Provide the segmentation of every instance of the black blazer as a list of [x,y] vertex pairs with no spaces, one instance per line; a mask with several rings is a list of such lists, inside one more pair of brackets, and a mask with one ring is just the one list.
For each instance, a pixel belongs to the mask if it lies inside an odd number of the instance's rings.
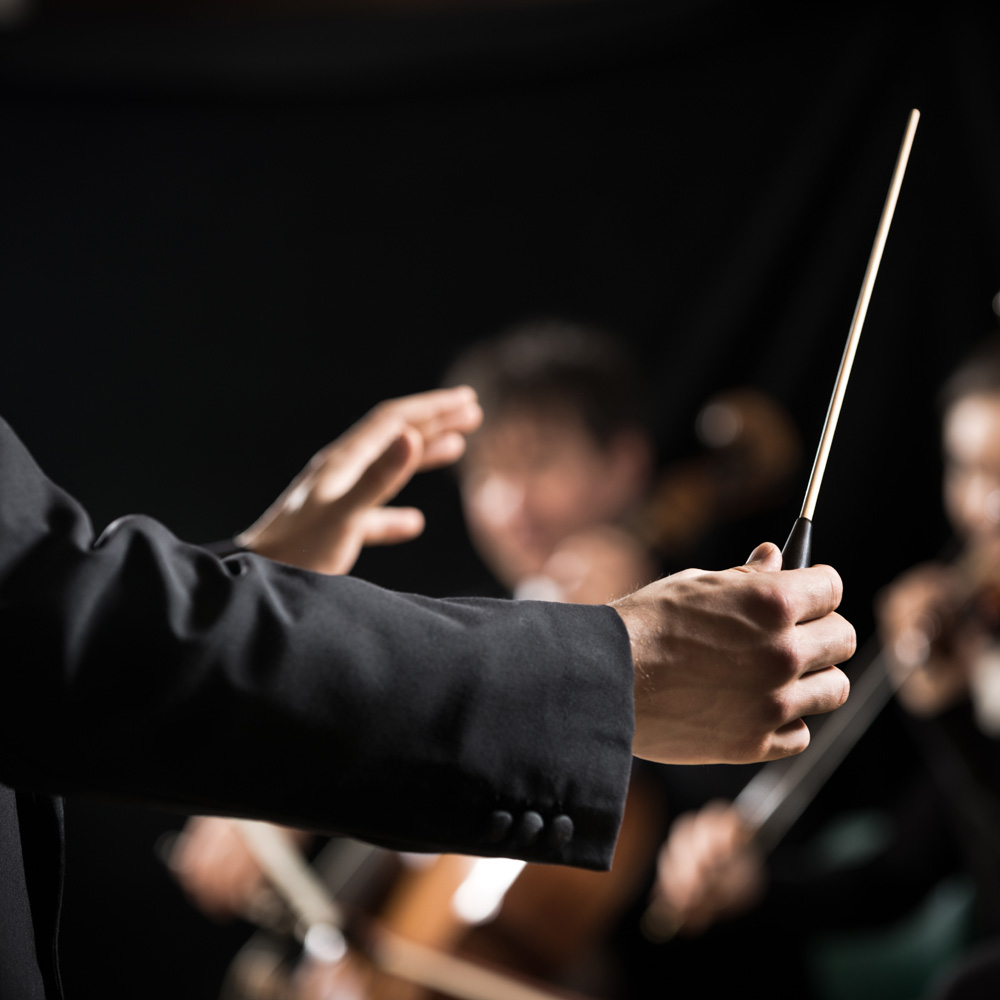
[[244,553],[224,558],[173,537],[161,524],[140,515],[118,520],[96,538],[83,508],[45,477],[9,427],[0,419],[0,677],[4,694],[0,734],[0,853],[0,997],[58,996],[55,932],[60,886],[61,812],[58,795],[89,794],[125,796],[182,811],[257,816],[304,828],[347,834],[397,849],[465,852],[605,868],[611,860],[628,784],[632,733],[632,670],[628,636],[618,615],[607,607],[470,599],[438,600],[386,591],[360,580],[308,573]]

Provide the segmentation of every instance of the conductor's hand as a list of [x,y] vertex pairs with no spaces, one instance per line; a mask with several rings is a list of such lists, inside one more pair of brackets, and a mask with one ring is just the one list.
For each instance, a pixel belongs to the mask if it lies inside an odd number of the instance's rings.
[[849,659],[857,648],[854,628],[835,611],[842,597],[842,583],[836,571],[824,565],[781,572],[781,554],[775,545],[766,542],[755,549],[746,565],[719,572],[688,570],[667,577],[611,604],[623,618],[630,637],[634,668],[635,714],[634,755],[669,763],[742,763],[775,759],[803,751],[809,743],[809,731],[801,717],[831,711],[844,703],[850,690],[847,676],[833,665]]
[[278,561],[323,573],[342,574],[350,571],[364,545],[394,544],[416,538],[424,528],[423,513],[412,507],[386,507],[416,472],[453,463],[465,450],[465,436],[477,428],[483,416],[474,391],[467,386],[426,392],[383,402],[332,443],[321,450],[258,521],[236,539],[241,546]]

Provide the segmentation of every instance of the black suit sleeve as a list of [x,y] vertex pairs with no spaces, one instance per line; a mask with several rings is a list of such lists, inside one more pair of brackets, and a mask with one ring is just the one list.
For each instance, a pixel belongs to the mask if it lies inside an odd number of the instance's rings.
[[44,476],[8,426],[0,420],[0,641],[4,720],[0,730],[0,782],[42,792],[123,795],[186,811],[254,815],[312,829],[350,834],[396,848],[458,851],[600,867],[609,865],[624,805],[631,759],[632,673],[627,632],[611,608],[488,600],[438,600],[389,592],[353,578],[313,575],[247,553],[223,559],[179,540],[146,516],[122,518],[96,538],[84,510]]

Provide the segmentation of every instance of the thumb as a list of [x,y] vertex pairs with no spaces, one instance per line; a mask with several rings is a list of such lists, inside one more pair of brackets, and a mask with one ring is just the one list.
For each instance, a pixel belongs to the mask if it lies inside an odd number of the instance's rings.
[[782,557],[780,549],[773,542],[764,542],[757,546],[750,555],[746,563],[746,567],[758,572],[766,572],[782,570]]

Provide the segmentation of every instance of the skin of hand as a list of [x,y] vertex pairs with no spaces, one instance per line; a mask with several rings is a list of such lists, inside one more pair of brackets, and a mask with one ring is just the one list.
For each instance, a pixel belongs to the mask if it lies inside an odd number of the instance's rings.
[[809,731],[801,717],[831,711],[844,703],[850,690],[847,676],[834,665],[851,658],[857,646],[854,628],[835,611],[842,598],[842,583],[834,568],[823,565],[781,572],[781,551],[770,542],[757,547],[745,565],[719,572],[688,570],[669,576],[611,604],[623,619],[631,641],[634,668],[635,726],[634,755],[666,763],[744,763],[774,759],[801,752],[809,743]]
[[766,875],[762,857],[736,811],[730,803],[720,800],[708,804],[699,811],[683,814],[675,821],[658,857],[654,904],[669,911],[676,932],[689,936],[701,934],[717,921],[746,912],[758,904],[766,889]]
[[977,657],[988,641],[985,631],[970,618],[959,623],[954,597],[964,589],[956,568],[938,564],[928,563],[909,570],[880,592],[875,604],[883,647],[890,652],[889,667],[898,685],[897,694],[905,708],[916,716],[933,716],[963,699],[968,693],[970,672]]
[[[381,403],[335,441],[321,450],[264,515],[236,540],[247,549],[282,562],[323,573],[338,574],[349,572],[364,545],[409,541],[423,531],[423,515],[416,509],[384,507],[417,472],[455,462],[464,452],[465,435],[476,429],[483,417],[474,391],[467,386],[406,396]],[[263,872],[232,820],[216,817],[197,817],[188,821],[168,861],[173,873],[194,904],[220,922],[244,912],[264,882]],[[308,834],[286,831],[300,843],[308,841]]]
[[465,436],[477,428],[483,417],[474,390],[465,386],[400,397],[380,403],[345,433],[318,452],[269,509],[236,540],[241,546],[278,561],[326,574],[349,573],[364,545],[396,544],[416,538],[424,528],[423,513],[413,508],[383,506],[398,494],[415,473],[453,463],[465,452]]
[[[217,922],[226,922],[234,917],[248,915],[256,895],[266,884],[259,864],[241,835],[237,821],[221,817],[202,816],[189,819],[174,845],[169,858],[169,868],[194,905]],[[283,828],[278,828],[298,846],[304,847],[311,838],[304,832]]]

